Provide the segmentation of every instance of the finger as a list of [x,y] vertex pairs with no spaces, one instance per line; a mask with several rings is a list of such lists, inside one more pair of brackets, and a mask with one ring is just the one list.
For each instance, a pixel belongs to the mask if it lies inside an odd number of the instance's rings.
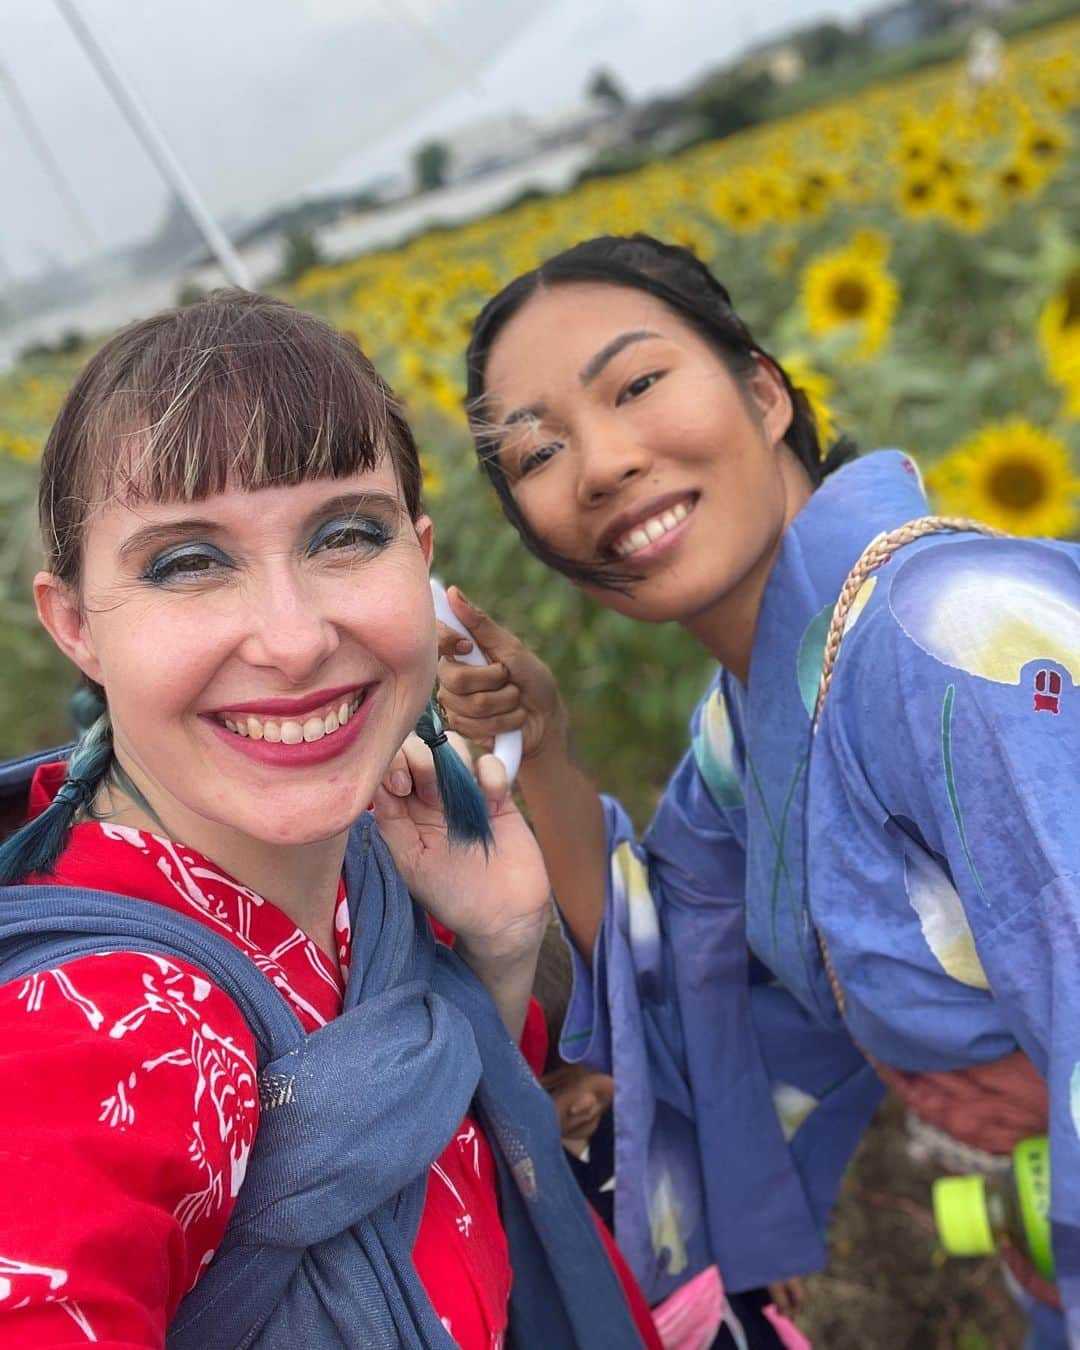
[[475,719],[483,719],[508,713],[521,705],[520,691],[516,685],[510,684],[497,690],[472,694],[464,699],[444,690],[440,691],[443,705],[448,711],[455,710]]
[[382,786],[390,794],[396,797],[406,797],[412,792],[412,780],[407,755],[402,747],[395,754],[383,775]]
[[437,784],[433,751],[417,735],[411,734],[404,744],[401,751],[406,759],[413,793],[419,801],[428,806],[437,808],[442,806]]
[[448,592],[449,603],[454,613],[469,631],[482,651],[492,660],[501,659],[503,655],[519,647],[520,643],[516,636],[500,626],[480,608],[471,602],[457,586],[451,586]]
[[440,689],[445,688],[462,695],[499,688],[507,683],[510,677],[506,668],[500,661],[484,666],[469,666],[442,657],[438,664],[438,674]]
[[458,656],[467,654],[473,650],[473,642],[459,633],[448,625],[440,621],[437,623],[438,651],[441,657],[452,659]]
[[480,744],[489,743],[493,737],[503,732],[518,730],[523,727],[527,718],[526,711],[520,707],[492,719],[477,719],[454,712],[447,706],[448,724],[456,731],[473,743]]
[[509,798],[509,782],[505,768],[500,760],[492,754],[485,754],[479,758],[475,766],[477,779],[492,814],[497,814],[499,810]]
[[453,728],[448,728],[448,740],[460,759],[471,769],[472,765],[472,758],[467,741],[462,734],[458,733]]

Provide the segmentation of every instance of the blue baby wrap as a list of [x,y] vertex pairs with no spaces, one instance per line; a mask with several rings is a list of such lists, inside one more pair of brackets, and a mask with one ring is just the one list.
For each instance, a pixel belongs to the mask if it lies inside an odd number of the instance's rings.
[[277,990],[240,950],[196,921],[159,906],[115,894],[55,886],[10,886],[0,898],[0,984],[93,953],[115,950],[151,952],[193,963],[236,1002],[257,1042],[261,1115],[248,1166],[223,1242],[168,1329],[168,1345],[176,1347],[440,1347],[453,1347],[420,1282],[410,1257],[424,1201],[427,1172],[472,1103],[491,1142],[499,1176],[501,1211],[513,1266],[509,1343],[532,1350],[583,1347],[618,1350],[641,1343],[622,1290],[563,1156],[554,1108],[510,1039],[486,990],[462,961],[432,939],[424,914],[414,905],[369,814],[354,827],[344,865],[354,941],[343,1014],[309,1036]]

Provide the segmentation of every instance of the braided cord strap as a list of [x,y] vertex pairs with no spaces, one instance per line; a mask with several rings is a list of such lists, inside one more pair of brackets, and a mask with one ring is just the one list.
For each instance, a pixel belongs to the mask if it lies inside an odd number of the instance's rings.
[[[994,537],[1008,537],[1005,533],[976,520],[964,517],[927,516],[911,520],[898,528],[877,535],[865,549],[847,576],[835,605],[826,640],[817,696],[812,722],[812,731],[816,733],[829,689],[849,614],[856,597],[869,576],[890,560],[901,547],[930,534],[950,532],[972,532]],[[835,1001],[842,1016],[847,1014],[847,1000],[832,963],[825,938],[819,931],[817,936],[826,972]],[[880,1072],[881,1067],[867,1054],[868,1061]]]

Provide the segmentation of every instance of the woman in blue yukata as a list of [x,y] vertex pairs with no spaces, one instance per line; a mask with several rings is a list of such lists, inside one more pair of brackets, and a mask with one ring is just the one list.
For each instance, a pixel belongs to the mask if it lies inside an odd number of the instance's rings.
[[[1080,1338],[1080,753],[1080,583],[1075,545],[911,527],[864,558],[872,539],[929,514],[915,464],[896,450],[856,458],[843,442],[823,456],[807,401],[740,321],[723,286],[688,252],[639,236],[584,242],[510,284],[478,316],[468,355],[470,410],[480,458],[525,547],[603,604],[641,622],[682,624],[719,663],[692,721],[690,742],[642,839],[616,800],[600,795],[569,756],[565,707],[543,662],[455,591],[451,602],[491,661],[484,668],[454,664],[455,637],[443,630],[442,697],[453,726],[480,741],[517,726],[525,733],[521,782],[576,957],[575,989],[561,1054],[610,1069],[615,1078],[619,1241],[654,1299],[712,1258],[736,1291],[819,1268],[838,1181],[889,1080],[924,1119],[985,1150],[1005,1153],[1022,1133],[1050,1132],[1057,1292],[1017,1260],[1038,1345],[1067,1343],[1057,1295]],[[836,669],[814,724],[829,627],[843,589],[842,610],[828,646]]]

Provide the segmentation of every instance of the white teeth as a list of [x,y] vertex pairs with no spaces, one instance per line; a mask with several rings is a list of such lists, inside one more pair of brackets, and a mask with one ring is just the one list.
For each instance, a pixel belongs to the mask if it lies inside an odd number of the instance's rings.
[[293,719],[278,721],[263,717],[247,716],[238,720],[222,715],[221,722],[231,732],[245,738],[289,745],[315,742],[345,726],[366,697],[365,689],[329,710],[325,715],[312,715],[301,721]]
[[691,513],[692,505],[686,502],[680,502],[675,506],[644,522],[623,535],[613,546],[613,552],[619,557],[624,558],[645,547],[673,529]]

